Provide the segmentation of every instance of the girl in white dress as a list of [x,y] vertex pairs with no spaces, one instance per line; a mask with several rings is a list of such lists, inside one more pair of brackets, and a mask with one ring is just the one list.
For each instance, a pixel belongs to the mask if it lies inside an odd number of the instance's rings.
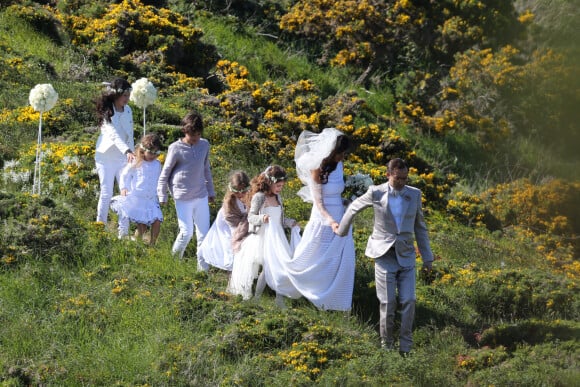
[[355,255],[354,242],[350,231],[346,237],[337,236],[333,231],[333,227],[337,227],[344,213],[344,207],[341,195],[344,189],[343,168],[342,161],[350,146],[349,138],[335,128],[326,128],[319,134],[308,131],[301,133],[296,146],[295,159],[298,176],[305,185],[298,193],[305,201],[313,203],[311,216],[304,230],[301,241],[296,248],[293,259],[286,267],[289,278],[297,290],[317,307],[326,310],[347,311],[351,309],[355,269]]
[[286,275],[284,267],[292,258],[292,251],[283,227],[293,228],[293,237],[299,237],[299,228],[295,220],[285,217],[280,193],[287,178],[285,170],[281,166],[274,165],[268,167],[265,171],[252,179],[251,186],[251,202],[248,214],[249,234],[243,241],[239,252],[235,256],[228,291],[233,294],[240,295],[246,300],[252,298],[252,287],[255,279],[258,278],[255,291],[255,297],[259,299],[267,283],[277,293],[276,302],[280,307],[284,307],[282,296],[296,298],[300,296]]
[[128,236],[130,222],[137,223],[137,237],[142,238],[148,227],[151,227],[150,245],[154,245],[158,237],[163,217],[157,197],[157,184],[161,169],[161,164],[157,158],[160,153],[161,142],[157,134],[151,133],[144,136],[136,150],[135,161],[129,164],[122,170],[120,182],[121,195],[113,197],[111,201],[111,207],[119,216],[119,239]]
[[244,201],[248,193],[250,186],[250,180],[247,174],[242,171],[235,171],[230,174],[227,190],[222,206],[218,212],[215,220],[200,247],[198,253],[204,261],[213,266],[228,271],[232,271],[234,253],[238,251],[242,241],[246,236],[248,232],[247,209]]

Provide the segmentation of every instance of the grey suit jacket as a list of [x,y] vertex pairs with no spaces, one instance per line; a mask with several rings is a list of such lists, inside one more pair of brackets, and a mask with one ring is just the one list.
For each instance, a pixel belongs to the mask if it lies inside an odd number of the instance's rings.
[[355,215],[365,208],[372,206],[374,210],[374,227],[366,247],[365,255],[371,258],[378,258],[382,256],[394,245],[399,264],[404,267],[415,266],[416,254],[414,244],[415,238],[424,263],[430,262],[434,260],[430,245],[427,228],[424,219],[421,200],[421,190],[407,185],[401,192],[403,199],[403,218],[399,230],[388,205],[388,183],[383,184],[370,186],[366,193],[352,202],[345,212],[337,233],[342,236],[346,235]]

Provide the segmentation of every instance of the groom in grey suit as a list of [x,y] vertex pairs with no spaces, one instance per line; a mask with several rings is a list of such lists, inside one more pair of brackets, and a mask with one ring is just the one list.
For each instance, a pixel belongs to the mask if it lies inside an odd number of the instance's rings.
[[382,347],[386,349],[394,349],[394,321],[397,304],[397,290],[401,311],[401,323],[399,343],[399,351],[402,356],[407,356],[412,346],[412,328],[414,319],[416,298],[415,294],[416,278],[415,262],[417,258],[413,240],[416,240],[425,270],[431,270],[433,257],[422,209],[421,190],[406,185],[408,178],[408,167],[402,159],[392,159],[388,164],[387,174],[388,182],[381,185],[369,187],[366,193],[352,202],[345,212],[339,226],[334,227],[335,233],[342,236],[346,235],[355,215],[360,211],[370,206],[374,207],[374,227],[368,241],[365,253],[368,257],[375,259],[375,274],[376,292],[380,305],[380,334]]

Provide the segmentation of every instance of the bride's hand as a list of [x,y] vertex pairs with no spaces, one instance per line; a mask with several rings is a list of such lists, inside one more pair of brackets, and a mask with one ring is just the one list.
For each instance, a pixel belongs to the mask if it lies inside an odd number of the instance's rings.
[[263,217],[263,223],[269,223],[269,215],[267,214],[266,213]]
[[338,233],[339,225],[339,223],[335,222],[334,221],[331,225],[331,227],[334,233]]

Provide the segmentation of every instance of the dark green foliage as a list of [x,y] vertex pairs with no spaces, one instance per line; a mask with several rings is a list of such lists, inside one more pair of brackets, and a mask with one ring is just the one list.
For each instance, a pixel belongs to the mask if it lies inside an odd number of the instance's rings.
[[[9,6],[6,11],[7,14],[15,16],[24,22],[27,22],[39,32],[54,40],[57,44],[62,44],[65,38],[64,33],[55,15],[47,9],[33,2],[30,6],[24,8],[21,4]],[[44,63],[44,67],[50,68],[50,63]]]
[[13,263],[22,264],[29,260],[37,260],[45,262],[57,261],[63,263],[73,265],[79,264],[84,260],[83,249],[85,230],[72,215],[69,211],[49,198],[39,198],[24,194],[0,193],[0,218],[3,224],[2,232],[0,236],[0,253],[3,257],[3,262],[13,268]]
[[516,347],[523,344],[532,345],[537,345],[545,343],[563,342],[576,340],[580,335],[580,324],[571,320],[550,322],[539,320],[529,320],[511,324],[501,324],[485,330],[481,335],[479,342],[480,346],[493,346],[491,347],[503,346],[512,351],[516,350]]

